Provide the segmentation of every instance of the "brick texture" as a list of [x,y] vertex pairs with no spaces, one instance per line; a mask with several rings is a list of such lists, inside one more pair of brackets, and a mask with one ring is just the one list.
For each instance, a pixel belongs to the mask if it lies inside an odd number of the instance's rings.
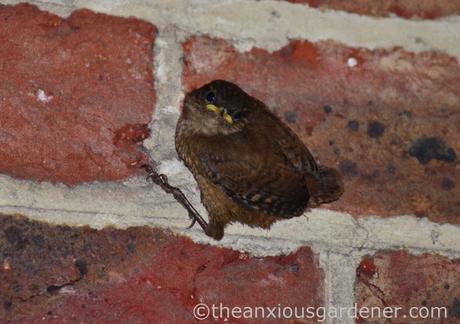
[[285,47],[272,53],[256,48],[242,54],[224,40],[196,37],[184,43],[185,65],[183,78],[186,89],[191,89],[214,79],[224,79],[235,82],[252,95],[263,101],[300,136],[322,164],[337,167],[345,178],[345,193],[338,202],[331,204],[330,208],[346,211],[356,215],[374,214],[384,216],[411,214],[426,216],[432,220],[459,224],[458,211],[460,207],[460,187],[458,126],[460,122],[460,67],[456,59],[438,52],[409,53],[401,49],[385,50],[371,50],[347,47],[331,41],[315,43],[293,40]]
[[288,0],[288,2],[306,4],[314,8],[340,10],[363,15],[382,16],[396,15],[404,18],[427,19],[433,19],[445,16],[460,14],[460,3],[455,0],[387,0],[383,1],[367,0],[349,0],[345,1],[339,0]]
[[20,178],[44,180],[72,184],[95,180],[111,180],[124,178],[136,172],[136,165],[147,158],[139,149],[137,144],[149,135],[147,125],[151,119],[155,101],[152,70],[152,49],[156,31],[151,24],[132,18],[122,18],[93,13],[87,10],[78,10],[66,19],[39,10],[34,6],[23,4],[15,6],[0,6],[0,126],[0,172]]
[[0,319],[24,323],[51,320],[58,322],[80,322],[188,323],[195,322],[191,311],[197,303],[216,304],[222,303],[227,306],[276,306],[280,303],[287,306],[322,306],[324,298],[323,274],[319,267],[318,257],[308,248],[301,248],[295,253],[285,256],[258,258],[232,250],[196,244],[189,240],[158,229],[139,227],[124,230],[106,229],[98,231],[87,228],[73,228],[28,221],[21,216],[0,216]]
[[[416,256],[403,252],[381,252],[374,256],[363,259],[357,271],[357,279],[355,290],[358,305],[370,307],[402,307],[400,315],[406,315],[406,318],[392,319],[391,323],[460,323],[460,260],[450,260],[444,257],[427,254]],[[408,310],[412,307],[428,308],[433,307],[446,307],[448,318],[419,318],[427,315],[426,310],[421,310],[417,319],[411,318]],[[362,318],[359,323],[389,323],[383,319],[366,320]]]

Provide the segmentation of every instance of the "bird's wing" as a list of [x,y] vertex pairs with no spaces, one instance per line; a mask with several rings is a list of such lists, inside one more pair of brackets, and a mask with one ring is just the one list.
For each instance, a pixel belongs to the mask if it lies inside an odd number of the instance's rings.
[[[270,133],[264,135],[270,143],[270,147],[275,148],[288,159],[291,164],[303,174],[310,174],[315,177],[318,173],[318,167],[316,162],[311,153],[296,134],[292,130],[282,123],[274,116],[268,113],[262,113],[259,110],[258,118],[259,120],[263,118],[266,128],[270,129]],[[276,133],[276,136],[271,135]]]
[[199,169],[215,184],[222,188],[235,202],[247,208],[260,210],[274,216],[289,217],[301,214],[307,205],[309,196],[302,174],[290,165],[285,163],[284,157],[271,155],[270,149],[253,147],[249,148],[250,153],[232,140],[224,140],[219,142],[214,141],[198,145],[196,151]]

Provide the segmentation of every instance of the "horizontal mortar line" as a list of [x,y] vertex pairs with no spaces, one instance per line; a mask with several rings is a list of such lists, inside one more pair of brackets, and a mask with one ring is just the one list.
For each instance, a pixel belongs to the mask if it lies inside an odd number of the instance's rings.
[[[26,1],[22,0],[0,0],[0,4],[7,5],[13,5],[22,3],[26,3],[35,5],[41,9],[53,13],[62,17],[69,15],[74,11],[82,8],[75,7],[73,4],[65,3],[51,2],[53,1],[29,0]],[[59,8],[61,10],[59,13]]]
[[[161,0],[151,3],[144,1],[99,1],[75,0],[68,9],[86,8],[113,15],[132,16],[154,23],[159,29],[172,25],[189,36],[200,34],[209,34],[210,36],[235,40],[235,45],[241,50],[247,50],[255,46],[273,51],[287,44],[290,39],[308,39],[312,41],[332,39],[350,46],[373,48],[388,48],[400,46],[411,51],[441,50],[460,58],[460,34],[456,32],[460,27],[460,15],[455,15],[434,20],[410,20],[398,17],[376,17],[359,15],[347,12],[330,10],[324,11],[303,5],[268,0],[260,1],[237,0],[231,1],[203,1],[195,5],[185,0]],[[30,1],[42,7],[46,4],[57,6],[53,2],[41,1]],[[275,9],[282,18],[274,19],[271,15]],[[182,8],[186,9],[186,15],[177,13]],[[11,4],[19,1],[5,1]]]
[[[366,247],[367,240],[359,240],[359,244],[348,244],[343,242],[328,244],[331,240],[312,239],[308,240],[298,239],[291,240],[283,237],[275,236],[268,236],[249,234],[241,234],[227,233],[226,236],[234,238],[241,237],[248,239],[259,241],[271,241],[280,242],[280,250],[284,247],[283,243],[287,242],[298,246],[298,247],[306,245],[313,247],[317,246],[319,250],[326,250],[334,253],[347,255],[341,251],[345,249],[357,249],[361,251],[398,250],[404,249],[418,254],[431,251],[460,256],[460,252],[450,248],[441,246],[433,246],[429,247],[412,244],[396,244],[389,242],[374,242],[374,246]],[[158,226],[165,229],[170,229],[177,233],[189,236],[194,233],[201,235],[205,235],[198,230],[188,230],[183,227],[172,224],[164,224],[171,221],[176,221],[184,219],[188,220],[184,214],[184,218],[178,217],[170,217],[146,215],[140,215],[133,218],[141,220],[149,220],[149,223],[135,223],[132,227],[143,226]],[[130,214],[124,214],[71,210],[67,209],[37,208],[27,206],[15,205],[1,205],[0,210],[11,209],[18,209],[22,211],[59,212],[70,214],[78,214],[106,216],[115,216],[121,218],[130,217]],[[115,223],[107,223],[102,227],[128,228],[129,224],[122,225]],[[204,243],[231,248],[232,246],[223,245],[211,240]],[[51,223],[72,226],[76,225],[69,225],[65,219]],[[87,223],[83,223],[78,226],[89,226],[94,228],[93,224]],[[32,219],[39,220],[38,218],[32,217]],[[30,219],[29,215],[23,215]],[[44,218],[41,222],[47,222]]]
[[346,256],[351,254],[348,252],[342,252],[345,250],[343,247],[352,249],[359,252],[363,254],[367,254],[367,251],[371,252],[380,251],[396,251],[405,250],[417,254],[429,253],[433,252],[436,253],[440,253],[440,252],[444,255],[457,258],[460,257],[460,251],[454,249],[442,247],[422,247],[411,244],[403,245],[397,244],[393,244],[390,242],[381,243],[381,244],[376,243],[371,247],[363,247],[360,245],[352,245],[346,244],[340,245],[330,245],[320,242],[312,240],[302,240],[298,242],[304,245],[311,246],[315,246],[319,243],[322,248],[336,254],[342,255]]
[[[60,212],[72,214],[98,215],[115,216],[122,218],[132,216],[129,214],[125,214],[106,212],[90,211],[78,210],[58,208],[53,208],[33,207],[21,205],[12,205],[6,204],[8,205],[0,205],[0,209],[15,208],[19,209],[35,211],[50,212]],[[168,220],[173,219],[181,219],[178,217],[152,216],[153,215],[140,215],[135,218],[140,218],[163,219]],[[185,210],[183,214],[186,214]],[[92,224],[87,224],[90,226]],[[22,215],[27,216],[28,215]],[[162,203],[165,204],[167,203]]]
[[[460,251],[455,249],[447,248],[421,247],[413,245],[401,245],[393,244],[392,245],[390,241],[388,244],[383,244],[380,246],[376,243],[374,247],[370,248],[365,247],[360,251],[395,251],[406,250],[412,253],[417,255],[425,253],[438,253],[442,252],[443,254],[452,258],[460,258]],[[346,255],[346,253],[334,252],[337,254],[342,254]]]
[[[71,4],[67,2],[58,2],[42,0],[30,0],[26,3],[33,4],[34,4],[40,7],[41,6],[54,6],[69,9],[75,9],[76,7]],[[16,4],[23,3],[26,1],[18,0],[1,0],[0,3],[5,5],[12,4]]]
[[[460,252],[452,249],[442,249],[428,248],[413,246],[406,246],[390,244],[383,246],[368,247],[360,249],[359,246],[351,245],[330,245],[318,240],[291,240],[280,237],[266,237],[248,234],[241,235],[230,233],[226,233],[223,239],[231,242],[234,239],[243,238],[247,240],[251,240],[257,243],[265,243],[270,242],[271,246],[268,250],[272,250],[278,247],[282,250],[286,248],[285,243],[289,243],[295,247],[292,251],[304,246],[310,247],[316,253],[328,253],[328,252],[346,257],[351,257],[351,253],[358,253],[363,256],[368,255],[372,255],[377,252],[382,251],[399,251],[403,250],[415,255],[420,255],[426,253],[431,253],[443,255],[451,259],[455,259],[460,258]],[[204,236],[201,231],[193,230],[186,231],[173,227],[181,234],[191,237],[197,243],[205,244],[234,249],[235,247],[224,242],[220,242],[212,240]],[[261,244],[255,244],[256,252],[260,249]],[[196,236],[200,236],[199,240]],[[350,250],[345,252],[343,250]]]
[[[98,212],[81,211],[64,209],[39,208],[17,205],[0,205],[0,211],[8,208],[17,209],[21,211],[25,210],[47,212],[61,212],[71,214],[102,215],[125,217],[130,216],[126,214],[121,214]],[[284,247],[283,243],[288,242],[299,245],[299,247],[305,244],[314,245],[311,243],[315,243],[315,240],[293,241],[278,237],[267,237],[256,235],[244,235],[226,234],[227,238],[233,238],[242,237],[259,242],[265,242],[268,240],[272,242],[280,242],[280,247]],[[162,228],[170,229],[179,234],[190,236],[190,234],[195,234],[199,236],[203,235],[202,231],[192,229],[188,230],[183,227],[175,226],[165,226],[165,224],[159,223],[158,225]],[[150,219],[155,223],[155,220],[171,221],[171,217],[166,217],[156,216],[152,217],[146,216],[139,216],[135,218]],[[209,242],[202,241],[201,243],[210,243],[213,245],[224,247],[232,247],[213,241],[206,236],[202,236],[205,240],[209,239]],[[77,227],[74,225],[70,225],[64,220],[57,222],[53,222],[54,225],[64,225],[72,227]],[[108,227],[112,226],[116,228],[121,228],[115,224],[106,224],[108,225],[103,227]],[[36,218],[31,219],[47,223],[47,219],[40,220]],[[148,226],[147,224],[141,225],[142,224],[137,224],[132,227],[144,226]],[[79,226],[88,226],[92,228],[92,224],[86,224],[86,223]],[[31,218],[27,215],[20,214],[29,219]],[[177,220],[180,218],[174,218]],[[120,227],[124,229],[124,226]]]
[[[413,47],[420,47],[416,42],[416,38],[424,39],[428,35],[420,30],[420,26],[435,26],[441,24],[460,28],[460,20],[451,22],[441,21],[417,21],[398,18],[378,18],[347,13],[340,11],[325,12],[305,6],[298,6],[292,11],[295,5],[290,3],[281,3],[269,1],[257,2],[239,1],[238,3],[234,1],[215,6],[216,10],[212,12],[214,2],[210,1],[210,5],[205,7],[212,11],[199,10],[192,10],[193,19],[189,20],[180,19],[172,22],[189,36],[196,34],[204,34],[231,39],[235,39],[237,43],[244,39],[253,40],[258,43],[257,39],[262,38],[265,44],[251,44],[272,50],[278,49],[286,44],[292,38],[319,40],[334,39],[355,46],[361,46],[374,48],[379,46],[378,44],[372,45],[378,38],[382,43],[383,47],[405,46],[409,39],[414,42]],[[382,34],[387,29],[392,29],[400,39],[400,41],[390,41],[391,44],[384,44],[387,40]],[[434,42],[429,49],[444,49],[438,43],[441,36],[437,28],[430,36]],[[279,23],[274,23],[268,18],[273,10],[282,11],[283,18]],[[239,15],[230,13],[237,7],[239,12],[250,12],[251,16],[238,19]],[[210,15],[227,22],[227,24],[209,24]],[[450,46],[454,46],[455,55],[460,56],[460,46],[445,42]],[[401,28],[393,28],[392,24],[401,23]],[[369,35],[378,31],[379,37],[373,36],[369,39]],[[459,35],[454,35],[455,40],[459,41]],[[165,6],[166,11],[171,10],[169,6]],[[283,29],[283,24],[289,26]],[[125,6],[123,10],[130,10]],[[248,27],[241,27],[248,23]],[[150,21],[155,22],[155,18]],[[365,39],[364,43],[361,39]]]
[[[216,241],[202,236],[205,234],[195,231],[191,232],[180,232],[180,234],[184,234],[191,238],[195,243],[202,244],[207,244],[218,247],[231,249],[235,251],[244,252],[254,256],[273,256],[293,253],[299,249],[299,248],[307,246],[301,242],[295,242],[280,238],[253,236],[251,235],[247,236],[243,236],[231,234],[225,234],[223,241]],[[308,245],[314,253],[318,254],[330,252],[327,249],[318,244]]]

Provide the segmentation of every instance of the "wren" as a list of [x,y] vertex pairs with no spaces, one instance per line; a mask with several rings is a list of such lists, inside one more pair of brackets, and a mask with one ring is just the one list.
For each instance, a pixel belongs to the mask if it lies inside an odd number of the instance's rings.
[[177,124],[175,139],[176,149],[179,157],[191,171],[200,189],[202,202],[208,212],[209,223],[199,220],[207,235],[217,240],[223,238],[225,226],[230,223],[238,222],[254,227],[268,228],[276,221],[302,215],[306,209],[337,200],[343,193],[343,183],[340,175],[335,169],[319,165],[299,137],[274,115],[270,111],[264,103],[249,95],[236,85],[228,81],[216,80],[186,94],[181,115]]

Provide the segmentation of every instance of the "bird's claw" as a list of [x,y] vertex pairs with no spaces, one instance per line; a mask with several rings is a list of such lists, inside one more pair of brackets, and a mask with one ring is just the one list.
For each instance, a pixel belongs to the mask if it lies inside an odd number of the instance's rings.
[[159,174],[159,176],[162,182],[164,183],[168,183],[168,177],[164,174]]
[[187,229],[191,229],[193,227],[197,221],[195,218],[192,218],[192,222],[191,223],[187,228]]

